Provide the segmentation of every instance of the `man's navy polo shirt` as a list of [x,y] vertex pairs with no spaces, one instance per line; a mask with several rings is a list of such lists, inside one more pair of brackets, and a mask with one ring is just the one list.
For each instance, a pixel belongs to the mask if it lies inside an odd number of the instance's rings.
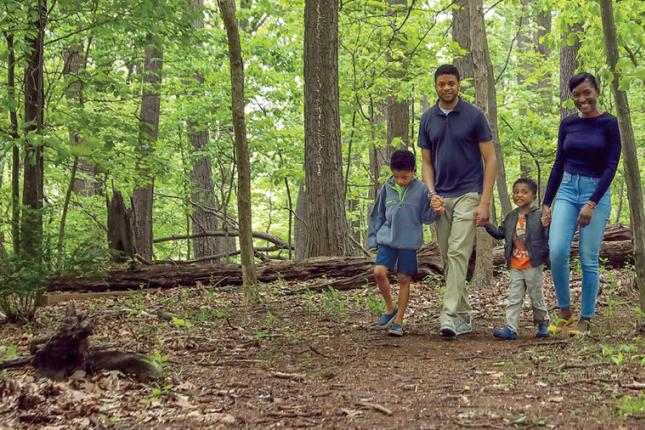
[[448,115],[444,114],[436,104],[423,114],[420,124],[418,142],[419,148],[430,149],[435,181],[435,187],[438,194],[448,197],[456,197],[471,192],[481,193],[483,188],[483,163],[479,143],[492,140],[491,130],[483,112],[473,105],[459,98],[458,104]]

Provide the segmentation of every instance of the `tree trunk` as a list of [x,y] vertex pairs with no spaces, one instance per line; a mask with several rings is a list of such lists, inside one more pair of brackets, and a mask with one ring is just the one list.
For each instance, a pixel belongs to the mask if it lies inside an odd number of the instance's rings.
[[[577,63],[578,53],[581,45],[580,40],[577,36],[582,30],[582,23],[575,23],[563,34],[564,44],[560,49],[560,118],[562,119],[576,112],[575,108],[569,109],[565,107],[565,103],[569,98],[568,80],[574,75],[578,65]],[[571,45],[566,44],[566,39],[572,35],[575,35],[575,42]]]
[[[209,132],[206,125],[193,118],[188,118],[188,137],[192,147],[191,162],[191,170],[190,174],[192,186],[191,200],[199,206],[193,206],[192,221],[192,232],[196,234],[202,231],[211,231],[219,229],[218,222],[214,215],[205,211],[202,207],[211,207],[217,209],[213,186],[211,158],[205,148],[209,140]],[[192,241],[195,258],[219,254],[226,251],[226,240],[212,237],[202,237]],[[198,30],[204,28],[203,14],[204,0],[190,0],[191,7],[196,16],[192,22],[193,28]],[[200,89],[200,96],[203,96],[204,78],[200,71],[195,71],[194,77]]]
[[[77,171],[84,175],[75,175],[73,179],[73,192],[81,195],[90,196],[99,192],[100,187],[96,180],[93,180],[88,183],[86,177],[94,178],[96,174],[95,168],[89,163],[79,157]],[[72,45],[63,51],[64,60],[63,75],[67,77],[78,77],[80,71],[84,65],[83,52],[82,45],[78,44]],[[78,104],[82,109],[83,105],[82,93],[83,83],[79,77],[69,84],[66,91],[66,95],[72,102]],[[69,138],[71,145],[81,145],[85,142],[76,129],[69,128]]]
[[42,253],[42,214],[41,210],[43,201],[43,173],[44,169],[43,146],[32,144],[33,135],[41,132],[43,123],[44,103],[43,73],[44,53],[44,33],[47,9],[46,0],[38,0],[34,15],[38,19],[33,23],[35,31],[30,33],[26,36],[26,44],[30,50],[30,54],[27,59],[27,66],[24,79],[26,138],[25,147],[23,187],[23,207],[21,231],[21,248],[30,259],[40,260]]
[[[497,109],[495,85],[484,25],[483,6],[483,0],[469,1],[471,47],[472,53],[476,97],[475,98],[476,105],[482,109],[490,124],[495,144],[497,159],[497,172],[498,192],[502,208],[502,213],[506,214],[511,211],[510,199],[506,187],[506,182],[503,159],[499,143],[497,121]],[[473,284],[477,286],[488,286],[492,278],[492,239],[481,227],[476,234],[476,247],[477,261]]]
[[235,136],[235,148],[238,178],[238,191],[237,195],[238,207],[239,237],[245,297],[247,301],[255,300],[257,295],[257,277],[253,251],[251,207],[251,184],[249,154],[244,113],[244,72],[238,25],[235,13],[235,0],[219,0],[219,7],[226,28],[228,41],[230,65],[232,96],[232,111]]
[[297,260],[305,258],[306,253],[308,236],[307,231],[307,202],[306,191],[304,187],[304,183],[300,183],[298,193],[296,204],[295,215],[294,238],[295,257]]
[[146,38],[146,44],[143,83],[144,83],[141,107],[141,114],[139,130],[139,143],[136,166],[136,171],[139,185],[134,189],[133,196],[134,225],[136,252],[146,260],[151,260],[153,253],[152,247],[153,229],[153,221],[152,217],[154,178],[150,165],[154,152],[154,145],[157,140],[160,110],[160,91],[162,80],[163,53],[160,41],[154,36],[150,34]]
[[18,123],[16,107],[15,76],[15,66],[16,62],[15,55],[13,34],[4,32],[7,43],[7,89],[9,117],[11,126],[10,133],[13,140],[12,144],[11,191],[11,201],[12,213],[11,226],[13,250],[14,254],[19,254],[20,248],[20,154],[17,140],[19,136],[18,131]]
[[474,70],[471,48],[470,30],[471,22],[468,0],[456,0],[455,4],[459,5],[459,9],[452,9],[452,16],[453,21],[452,30],[452,37],[454,41],[458,43],[461,48],[467,52],[464,55],[456,56],[453,61],[460,73],[461,80],[470,82],[473,86]]
[[[389,64],[390,72],[388,73],[390,84],[394,84],[395,91],[390,91],[387,101],[387,142],[388,146],[397,147],[402,143],[404,148],[409,147],[409,134],[408,125],[410,122],[410,101],[406,99],[400,99],[397,94],[399,85],[396,85],[397,81],[401,81],[405,76],[405,71],[402,66],[405,62],[406,38],[405,34],[401,29],[394,36],[392,47],[388,53]],[[388,4],[390,9],[389,15],[395,17],[400,11],[407,12],[407,0],[388,0]],[[402,9],[401,6],[406,6],[406,9]]]
[[348,254],[346,217],[344,211],[339,106],[338,67],[338,0],[305,0],[304,73],[305,115],[305,182],[307,201],[308,217],[306,257],[323,256],[340,256]]
[[640,292],[640,305],[641,311],[645,311],[645,215],[643,203],[643,193],[640,181],[641,175],[638,164],[638,158],[626,91],[619,89],[621,73],[616,66],[619,58],[612,0],[600,0],[602,22],[606,49],[607,63],[613,75],[612,85],[618,116],[618,121],[623,147],[623,167],[625,179],[627,183],[627,191],[630,209],[631,225],[633,230],[634,256],[636,279]]
[[118,190],[114,190],[112,198],[109,202],[107,212],[108,238],[109,248],[113,251],[113,260],[118,263],[124,262],[134,258],[135,253],[133,227],[132,212],[126,208],[122,195]]
[[[526,64],[531,51],[530,22],[530,8],[532,0],[522,0],[521,14],[518,18],[517,49],[516,48],[518,62]],[[529,178],[532,174],[532,163],[529,154],[525,151],[520,151],[518,155],[520,164],[520,173],[521,177]],[[517,76],[519,87],[523,88],[525,84],[528,70],[522,67],[518,67]],[[525,118],[529,104],[524,104],[519,110],[519,118]]]

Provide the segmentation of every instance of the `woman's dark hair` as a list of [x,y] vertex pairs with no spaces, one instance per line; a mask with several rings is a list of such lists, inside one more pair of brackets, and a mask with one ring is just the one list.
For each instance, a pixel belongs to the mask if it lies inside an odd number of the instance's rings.
[[518,178],[513,184],[513,188],[512,186],[513,190],[517,184],[526,184],[534,195],[537,195],[537,191],[538,187],[537,183],[533,180],[529,178]]
[[451,64],[446,64],[439,66],[436,70],[434,75],[435,83],[437,82],[437,78],[441,75],[454,75],[457,79],[457,81],[460,81],[460,77],[458,69],[453,65]]
[[585,81],[588,81],[595,90],[599,93],[599,86],[596,77],[591,74],[587,72],[580,72],[571,78],[568,83],[570,91],[573,91],[573,89]]
[[412,171],[416,170],[416,164],[415,155],[411,151],[407,150],[395,150],[391,157],[390,166],[392,170]]

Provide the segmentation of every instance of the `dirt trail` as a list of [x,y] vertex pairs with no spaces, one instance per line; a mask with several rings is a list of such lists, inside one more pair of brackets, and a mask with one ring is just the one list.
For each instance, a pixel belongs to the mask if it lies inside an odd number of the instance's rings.
[[[0,377],[0,421],[11,428],[305,428],[417,429],[478,428],[640,428],[645,411],[634,410],[633,404],[645,404],[642,394],[645,381],[645,342],[633,334],[635,292],[630,287],[626,274],[603,274],[604,288],[593,338],[576,340],[564,338],[535,339],[529,312],[525,312],[519,340],[512,342],[495,341],[490,332],[503,321],[505,282],[502,276],[491,289],[471,292],[475,311],[474,332],[449,342],[438,336],[437,317],[439,310],[435,282],[415,286],[404,338],[393,338],[373,325],[379,303],[375,290],[291,296],[282,293],[287,286],[275,284],[265,287],[264,304],[243,308],[239,291],[201,288],[151,292],[79,302],[78,307],[98,323],[91,343],[151,354],[165,368],[166,380],[156,385],[140,384],[126,376],[107,373],[96,375],[77,375],[71,381],[53,383],[34,375],[32,369],[12,370]],[[31,335],[54,323],[63,311],[63,303],[45,308],[32,327],[0,326],[3,344],[16,346],[19,354],[25,353]],[[574,283],[574,301],[578,293]]]

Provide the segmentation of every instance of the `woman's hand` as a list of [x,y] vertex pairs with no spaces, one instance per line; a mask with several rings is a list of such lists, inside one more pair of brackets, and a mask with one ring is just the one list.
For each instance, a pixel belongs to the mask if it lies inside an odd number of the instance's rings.
[[543,226],[549,226],[551,222],[551,213],[552,211],[550,206],[543,205],[541,213],[541,221]]
[[594,202],[587,202],[582,208],[577,219],[577,225],[580,227],[585,227],[589,225],[593,216],[595,207],[596,206]]

